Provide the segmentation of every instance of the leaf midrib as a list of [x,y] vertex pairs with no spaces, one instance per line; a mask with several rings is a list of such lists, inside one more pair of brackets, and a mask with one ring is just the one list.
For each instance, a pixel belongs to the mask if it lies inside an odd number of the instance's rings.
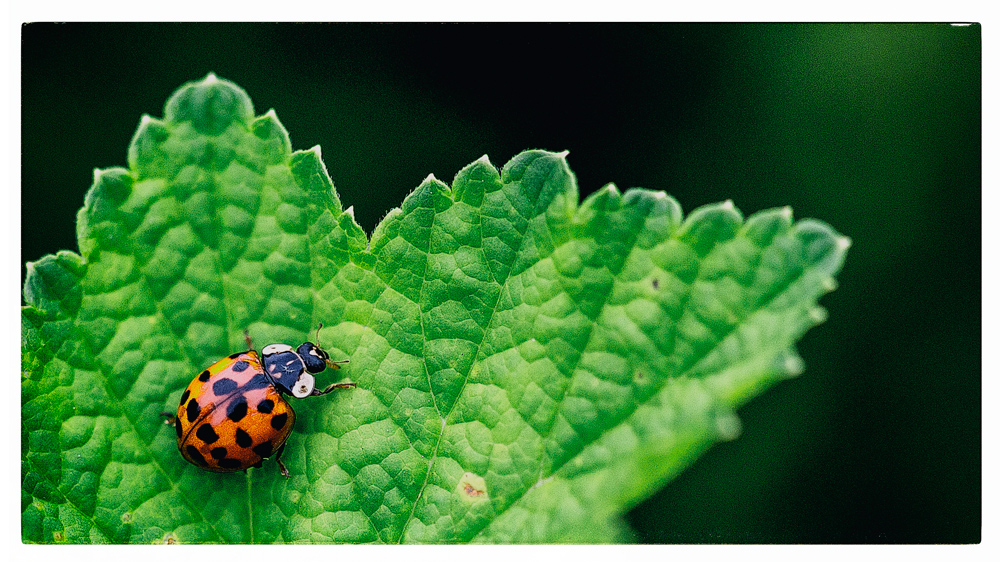
[[[234,323],[234,317],[230,308],[228,272],[223,271],[220,247],[216,244],[212,245],[205,244],[205,248],[213,253],[213,262],[222,293],[222,301],[225,306],[225,332],[226,342],[230,341]],[[172,325],[164,313],[161,299],[152,298],[158,318],[174,338],[175,345],[184,356],[189,366],[189,371],[194,372],[198,367],[189,353],[182,336],[172,329]],[[210,193],[213,231],[221,234],[225,231],[221,218],[218,192],[220,185],[218,172],[201,168],[211,179],[212,189]],[[165,476],[175,494],[182,497],[193,513],[197,513],[219,539],[223,537],[201,510],[197,509],[187,498],[187,495],[179,492],[176,483],[166,474],[155,455],[149,454],[159,471]],[[249,543],[255,544],[253,524],[253,500],[251,476],[247,471],[243,475],[247,488],[246,498],[248,521]],[[169,188],[164,196],[178,199],[173,190],[172,177],[158,176],[149,176],[143,179],[162,179]],[[138,268],[148,294],[153,295],[144,267]],[[164,120],[163,123],[172,136],[176,131],[176,123]],[[255,169],[239,159],[237,153],[232,160],[244,165],[249,170]],[[134,181],[138,178],[139,170],[128,170]],[[254,225],[252,231],[256,229],[259,213],[255,213],[253,217]],[[123,413],[137,434],[134,422]],[[150,444],[143,442],[148,452]],[[285,163],[290,166],[290,157]],[[185,222],[190,224],[190,220],[185,217]]]

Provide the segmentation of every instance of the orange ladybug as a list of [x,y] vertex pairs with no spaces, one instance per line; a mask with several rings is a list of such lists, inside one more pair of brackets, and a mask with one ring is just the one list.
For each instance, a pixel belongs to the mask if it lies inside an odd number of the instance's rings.
[[357,383],[335,383],[321,391],[316,389],[314,376],[328,367],[338,369],[345,361],[331,361],[329,355],[316,344],[305,342],[295,349],[285,344],[271,344],[263,348],[260,357],[253,348],[249,335],[244,333],[249,350],[233,354],[217,362],[194,378],[182,395],[174,420],[180,452],[186,460],[204,469],[215,472],[231,472],[261,466],[263,460],[273,455],[284,477],[290,474],[279,458],[295,421],[295,413],[283,395],[290,394],[297,398],[323,395],[337,389],[353,388]]

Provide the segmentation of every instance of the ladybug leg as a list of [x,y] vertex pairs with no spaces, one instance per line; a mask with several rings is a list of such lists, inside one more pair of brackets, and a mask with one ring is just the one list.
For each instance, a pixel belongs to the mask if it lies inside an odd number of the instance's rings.
[[253,348],[251,340],[249,333],[247,329],[244,330],[244,335],[248,350],[253,350]]
[[161,412],[161,416],[165,417],[164,424],[173,426],[175,424],[176,420],[175,414],[171,412]]
[[291,475],[285,466],[280,460],[280,457],[283,452],[284,448],[284,443],[277,451],[274,457],[274,459],[277,463],[283,476],[287,478]]
[[357,384],[352,382],[350,383],[336,383],[332,384],[325,389],[321,391],[314,388],[310,396],[320,396],[328,393],[334,390],[341,389],[355,388]]

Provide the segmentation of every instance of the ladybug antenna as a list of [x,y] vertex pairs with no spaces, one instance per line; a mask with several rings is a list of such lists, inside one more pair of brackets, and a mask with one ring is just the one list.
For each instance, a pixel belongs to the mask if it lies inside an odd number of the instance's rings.
[[[328,368],[340,369],[342,364],[349,363],[349,360],[339,360],[335,361],[331,360],[327,357],[324,361]],[[319,331],[324,326],[322,322],[318,324],[316,331],[316,346],[319,347]],[[324,394],[330,390],[330,389],[325,390],[327,391],[323,391]]]
[[351,362],[347,359],[341,360],[334,360],[326,359],[325,362],[327,367],[335,369],[342,369],[341,365]]
[[249,350],[253,350],[253,348],[251,340],[249,333],[247,329],[245,329],[244,332],[244,337],[247,345],[247,349]]

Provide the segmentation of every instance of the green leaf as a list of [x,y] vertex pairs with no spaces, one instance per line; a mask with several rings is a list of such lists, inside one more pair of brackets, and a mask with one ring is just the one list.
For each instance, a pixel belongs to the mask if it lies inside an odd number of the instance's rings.
[[[792,220],[790,208],[760,212],[745,220],[730,202],[699,208],[684,218],[678,203],[662,192],[606,186],[581,202],[564,152],[524,151],[498,171],[485,156],[459,172],[451,187],[430,176],[378,225],[369,239],[340,202],[316,148],[295,152],[273,110],[256,118],[250,100],[238,86],[211,76],[184,86],[168,100],[163,121],[145,116],[128,150],[129,169],[98,170],[77,221],[81,256],[65,251],[29,264],[22,321],[22,534],[24,542],[116,543],[465,542],[613,542],[630,538],[618,515],[667,482],[716,440],[736,438],[741,428],[733,410],[775,382],[803,371],[793,343],[825,316],[816,299],[832,289],[849,243],[824,223]],[[359,386],[320,398],[295,401],[298,422],[282,458],[293,475],[286,480],[271,461],[247,473],[211,474],[185,462],[160,412],[173,410],[191,377],[218,359],[244,347],[244,328],[261,344],[303,342],[321,321],[320,342],[334,357],[352,361],[341,373]],[[318,384],[334,381],[328,370]]]

